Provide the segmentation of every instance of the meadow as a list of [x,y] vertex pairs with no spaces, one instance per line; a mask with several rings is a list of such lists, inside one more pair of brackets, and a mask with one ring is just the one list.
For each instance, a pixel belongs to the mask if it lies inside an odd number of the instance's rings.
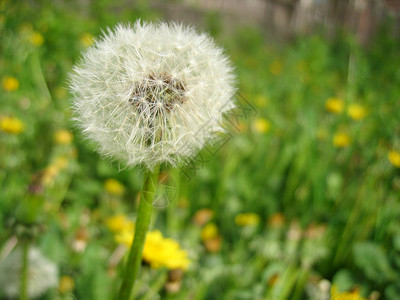
[[[249,27],[226,31],[217,13],[204,16],[204,27],[198,28],[211,34],[231,58],[235,67],[238,81],[237,109],[226,117],[227,133],[221,143],[208,146],[191,162],[179,170],[164,165],[161,173],[149,239],[154,243],[146,248],[139,283],[134,289],[135,299],[263,299],[276,300],[379,299],[400,300],[400,125],[400,44],[391,30],[390,19],[367,46],[361,46],[350,32],[339,31],[335,37],[326,38],[324,32],[298,37],[287,43],[280,43],[268,38],[261,29]],[[135,219],[144,171],[140,168],[127,169],[99,156],[71,120],[71,96],[68,90],[68,74],[81,55],[106,28],[121,22],[133,22],[139,18],[150,22],[164,17],[141,0],[125,10],[104,0],[74,6],[62,2],[2,0],[0,4],[0,267],[0,299],[17,299],[21,265],[20,240],[32,240],[38,261],[32,269],[35,299],[112,299],[118,288],[121,269]]]

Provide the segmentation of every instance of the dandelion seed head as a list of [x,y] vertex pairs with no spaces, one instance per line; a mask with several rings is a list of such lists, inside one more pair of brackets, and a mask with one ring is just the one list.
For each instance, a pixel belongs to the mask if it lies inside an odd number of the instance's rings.
[[216,46],[211,38],[204,34],[200,34],[192,28],[173,23],[146,23],[138,21],[133,26],[119,25],[113,30],[109,30],[87,50],[71,76],[70,88],[74,96],[73,105],[75,117],[87,138],[95,142],[100,153],[131,166],[139,164],[151,168],[160,163],[165,163],[176,166],[193,156],[218,132],[224,131],[222,124],[223,114],[234,107],[235,79],[232,66],[221,49]]
[[[58,284],[58,269],[56,265],[41,254],[38,248],[30,247],[28,256],[29,260],[28,277],[28,288],[27,290],[29,298],[36,298],[43,294],[48,290],[57,286]],[[0,264],[0,289],[7,297],[14,298],[18,297],[20,290],[19,286],[22,267],[22,252],[20,248],[17,248],[6,257]]]

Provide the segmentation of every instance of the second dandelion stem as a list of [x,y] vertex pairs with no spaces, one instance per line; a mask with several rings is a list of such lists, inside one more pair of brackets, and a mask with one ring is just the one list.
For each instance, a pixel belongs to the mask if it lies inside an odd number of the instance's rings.
[[22,265],[20,283],[20,300],[27,300],[28,298],[28,278],[29,258],[29,243],[25,241],[22,246]]
[[149,172],[146,176],[138,209],[134,238],[123,274],[122,282],[119,293],[118,300],[129,300],[136,278],[140,268],[142,257],[143,249],[147,232],[149,228],[150,221],[153,208],[153,201],[158,179],[159,169],[157,166],[153,172]]

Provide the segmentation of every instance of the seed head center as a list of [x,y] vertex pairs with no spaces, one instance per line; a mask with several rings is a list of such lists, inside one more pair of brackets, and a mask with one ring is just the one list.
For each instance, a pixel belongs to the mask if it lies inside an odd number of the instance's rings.
[[185,90],[183,82],[177,79],[174,79],[167,74],[151,74],[135,88],[128,102],[140,113],[148,112],[152,115],[156,115],[162,112],[171,112],[177,105],[181,105],[186,101],[185,94]]

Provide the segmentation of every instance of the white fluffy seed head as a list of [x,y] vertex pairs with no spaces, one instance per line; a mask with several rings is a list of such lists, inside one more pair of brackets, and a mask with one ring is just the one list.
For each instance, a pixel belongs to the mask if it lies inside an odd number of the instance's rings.
[[[56,265],[41,254],[39,249],[31,247],[28,253],[29,264],[28,271],[28,285],[27,292],[30,300],[44,294],[48,289],[55,288],[58,284],[58,269]],[[17,248],[7,256],[4,260],[0,262],[0,296],[5,295],[10,298],[17,298],[21,288],[19,287],[22,267],[22,252],[20,248]]]
[[175,166],[194,156],[216,133],[223,131],[222,122],[223,114],[234,107],[233,97],[235,92],[233,68],[221,48],[217,47],[209,36],[198,33],[192,28],[173,23],[143,23],[139,21],[132,26],[120,25],[104,34],[84,55],[82,60],[74,69],[70,82],[70,88],[74,95],[73,106],[75,117],[86,136],[97,144],[100,153],[131,166],[141,164],[151,169],[157,164],[166,163]]

